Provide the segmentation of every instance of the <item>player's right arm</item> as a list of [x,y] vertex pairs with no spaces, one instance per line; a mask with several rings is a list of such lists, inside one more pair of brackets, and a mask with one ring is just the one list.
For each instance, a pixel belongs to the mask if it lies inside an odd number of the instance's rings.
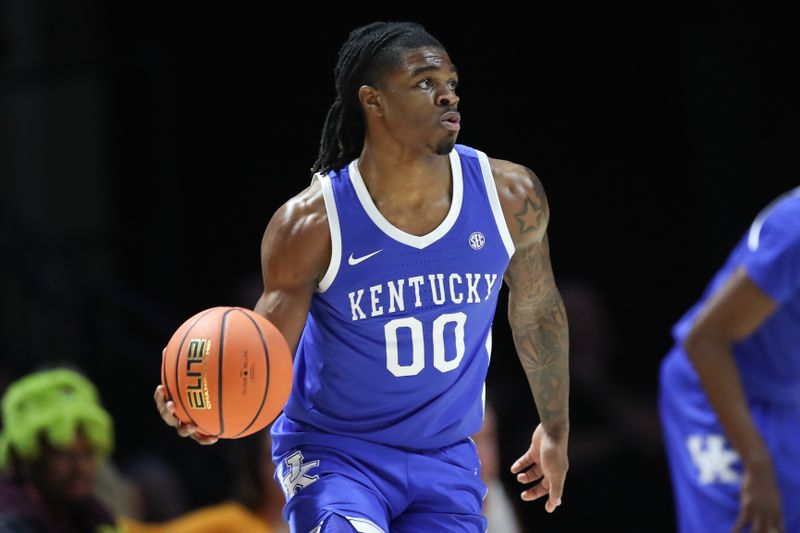
[[308,313],[312,296],[330,263],[332,246],[326,210],[319,181],[315,180],[311,186],[285,204],[275,213],[264,234],[261,247],[261,262],[264,291],[254,310],[268,319],[279,329],[289,344],[291,353],[295,353]]
[[[316,179],[309,187],[288,201],[275,212],[267,226],[261,242],[261,264],[264,290],[254,310],[272,322],[284,336],[293,354],[296,350],[308,313],[313,293],[329,266],[332,246],[326,211],[320,181]],[[218,438],[197,434],[194,424],[181,424],[174,414],[175,408],[174,403],[166,400],[166,393],[159,384],[154,396],[158,410],[165,423],[176,428],[177,433],[183,437],[189,436],[201,444],[213,444]]]

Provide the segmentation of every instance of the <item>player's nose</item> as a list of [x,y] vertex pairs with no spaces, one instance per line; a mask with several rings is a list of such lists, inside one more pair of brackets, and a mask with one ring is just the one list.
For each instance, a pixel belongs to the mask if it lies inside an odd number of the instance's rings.
[[437,94],[436,99],[437,105],[444,106],[455,106],[459,102],[459,98],[456,94],[454,90],[448,88],[444,90]]

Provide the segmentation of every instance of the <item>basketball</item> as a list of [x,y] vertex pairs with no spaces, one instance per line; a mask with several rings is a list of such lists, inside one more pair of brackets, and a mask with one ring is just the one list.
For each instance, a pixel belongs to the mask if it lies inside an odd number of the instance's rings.
[[273,421],[284,407],[292,387],[292,358],[288,344],[277,328],[264,317],[248,309],[236,307],[214,307],[197,313],[181,325],[173,335],[163,353],[161,373],[161,381],[176,408],[175,415],[184,423],[194,424],[200,433],[221,438],[240,438],[261,430]]

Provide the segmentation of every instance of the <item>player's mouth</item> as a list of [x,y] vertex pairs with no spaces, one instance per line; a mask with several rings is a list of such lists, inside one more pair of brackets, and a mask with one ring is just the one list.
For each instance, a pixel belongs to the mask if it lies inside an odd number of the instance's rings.
[[460,113],[451,111],[444,114],[439,122],[443,125],[442,126],[449,130],[454,131],[460,131]]

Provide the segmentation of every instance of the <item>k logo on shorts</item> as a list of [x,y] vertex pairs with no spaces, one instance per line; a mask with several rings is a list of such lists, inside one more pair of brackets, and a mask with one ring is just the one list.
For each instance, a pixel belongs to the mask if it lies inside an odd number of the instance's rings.
[[739,462],[739,456],[734,450],[727,447],[725,437],[721,435],[710,434],[706,435],[695,434],[688,437],[686,443],[693,462],[698,469],[698,481],[700,485],[706,485],[714,483],[731,484],[739,484],[741,475],[732,467]]
[[287,501],[299,491],[305,488],[319,479],[317,475],[310,476],[306,473],[311,469],[319,466],[319,461],[317,460],[304,463],[302,453],[297,451],[287,457],[282,465],[281,482]]

